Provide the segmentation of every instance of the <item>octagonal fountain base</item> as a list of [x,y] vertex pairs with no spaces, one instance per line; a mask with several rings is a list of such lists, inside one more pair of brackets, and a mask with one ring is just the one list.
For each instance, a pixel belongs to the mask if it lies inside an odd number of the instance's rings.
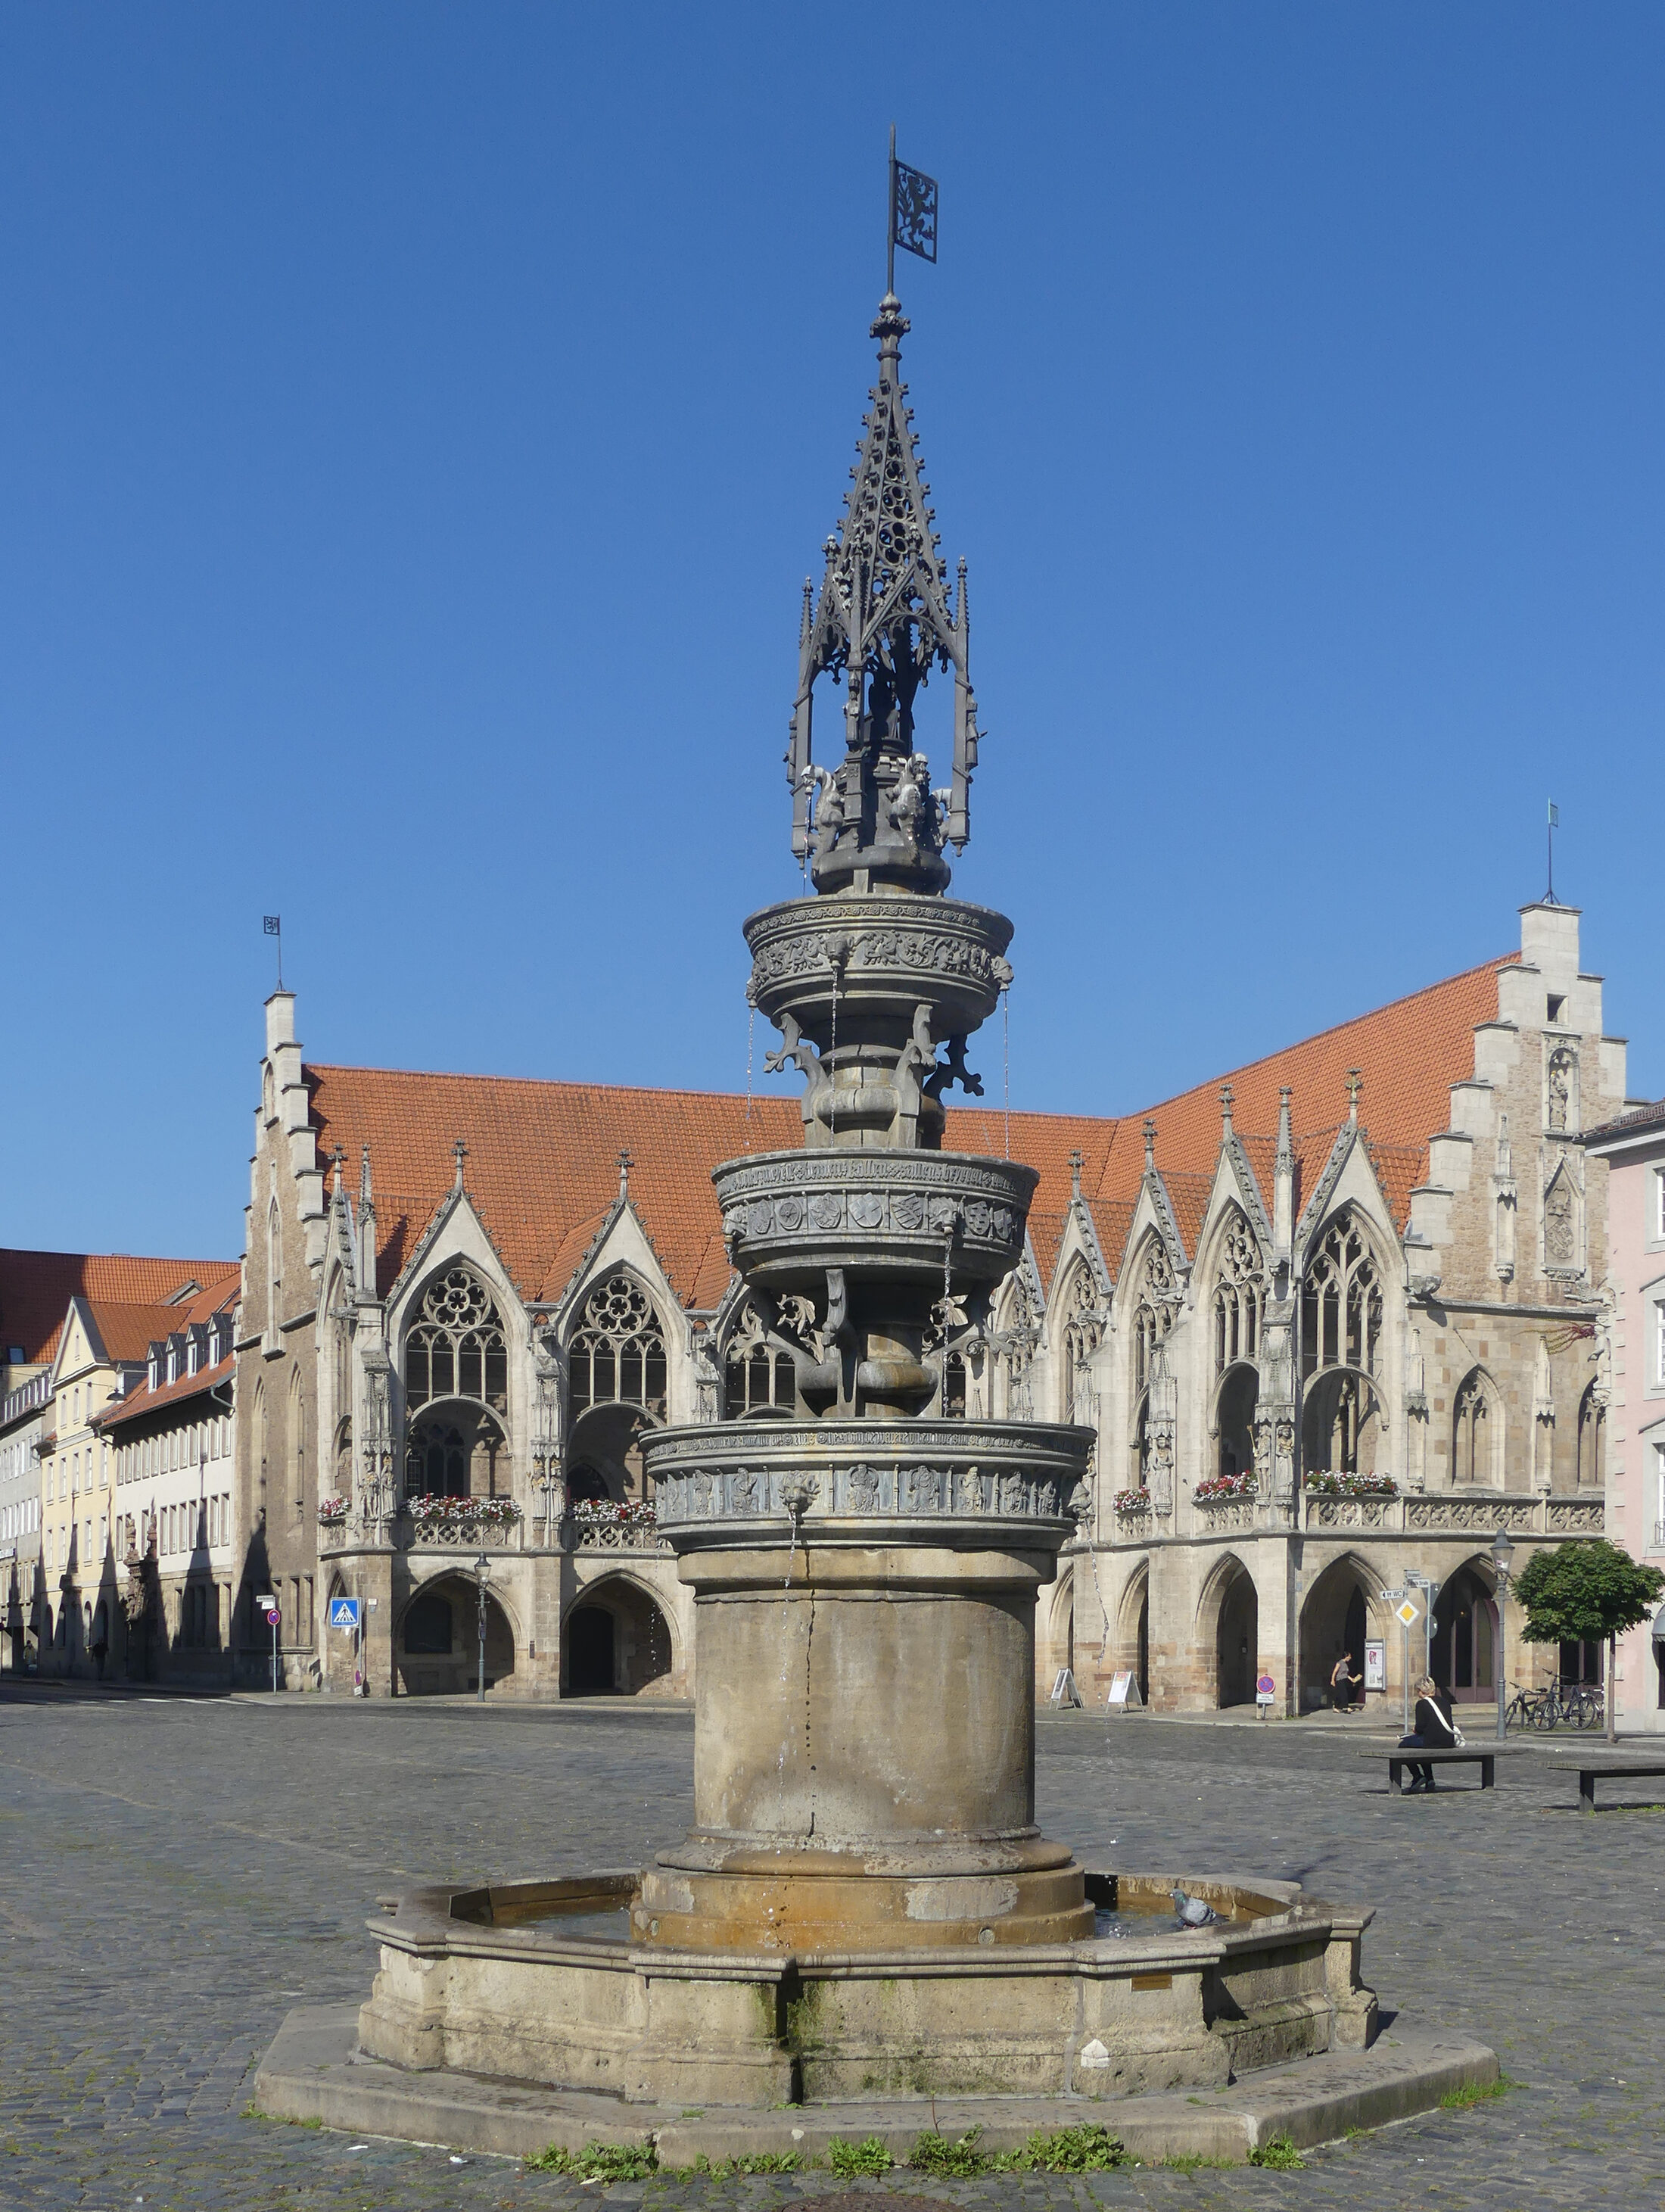
[[[362,2051],[408,2069],[441,2068],[605,2094],[627,2102],[763,2106],[872,2096],[1023,2095],[1106,2100],[1160,2090],[1223,2085],[1242,2070],[1370,2042],[1376,1999],[1358,1979],[1359,1939],[1370,1915],[1306,1900],[1289,1884],[1087,1869],[1087,1893],[1104,1932],[1070,1942],[901,1948],[852,1954],[690,1953],[628,1940],[628,1917],[639,1891],[635,1875],[411,1893],[380,1923],[381,1967],[357,2027]],[[1176,1930],[1170,1893],[1176,1887],[1208,1900],[1222,1917],[1208,1929]]]

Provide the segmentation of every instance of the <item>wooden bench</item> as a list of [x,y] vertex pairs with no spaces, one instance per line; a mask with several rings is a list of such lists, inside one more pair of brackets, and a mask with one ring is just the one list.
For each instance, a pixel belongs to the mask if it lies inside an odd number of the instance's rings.
[[1665,1778],[1665,1764],[1630,1761],[1598,1764],[1569,1760],[1551,1762],[1556,1771],[1577,1773],[1579,1780],[1580,1808],[1593,1812],[1595,1808],[1595,1787],[1598,1778]]
[[[1389,1786],[1392,1794],[1403,1794],[1402,1776],[1407,1766],[1416,1765],[1478,1765],[1480,1769],[1480,1789],[1487,1790],[1495,1787],[1495,1748],[1455,1747],[1418,1750],[1396,1747],[1387,1753]],[[1377,1751],[1359,1754],[1371,1760],[1382,1755]]]

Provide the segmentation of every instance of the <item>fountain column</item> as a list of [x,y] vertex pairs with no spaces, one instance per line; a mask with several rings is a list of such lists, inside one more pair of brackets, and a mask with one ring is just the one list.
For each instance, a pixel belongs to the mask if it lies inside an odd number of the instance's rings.
[[[645,1444],[661,1527],[697,1597],[696,1827],[647,1873],[633,1922],[637,1940],[681,1949],[841,1951],[1068,1941],[1092,1931],[1080,1869],[1034,1826],[1035,1605],[1073,1526],[1092,1433],[1082,1427],[950,1416],[952,1363],[982,1355],[991,1294],[1021,1260],[1034,1171],[1008,1160],[945,1152],[943,1093],[955,1082],[978,1091],[965,1048],[1011,978],[1005,916],[946,896],[948,842],[963,846],[977,738],[963,570],[951,595],[925,502],[897,362],[904,319],[888,297],[874,325],[880,364],[855,484],[816,607],[806,606],[792,751],[796,849],[811,860],[816,894],[767,908],[747,921],[753,1003],[782,1034],[772,1067],[795,1065],[803,1079],[804,1147],[730,1162],[715,1172],[727,1247],[775,1351],[790,1354],[796,1380],[791,1415],[661,1431]],[[956,726],[951,783],[934,792],[914,732],[915,696],[933,664],[953,673]],[[830,772],[810,761],[811,699],[817,675],[843,678],[842,758]]]

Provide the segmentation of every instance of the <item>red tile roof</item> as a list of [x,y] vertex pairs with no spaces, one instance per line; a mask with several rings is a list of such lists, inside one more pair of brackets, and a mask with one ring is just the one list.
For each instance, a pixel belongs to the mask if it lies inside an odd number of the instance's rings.
[[124,1254],[93,1255],[0,1249],[0,1357],[19,1346],[27,1364],[45,1364],[55,1355],[64,1316],[71,1297],[129,1304],[166,1303],[192,1281],[204,1285],[237,1264],[224,1259],[208,1261],[141,1257]]
[[[339,1144],[352,1188],[362,1143],[370,1143],[380,1243],[379,1287],[386,1294],[453,1182],[455,1139],[467,1143],[466,1187],[523,1299],[554,1300],[570,1281],[617,1195],[619,1151],[630,1150],[629,1195],[684,1304],[707,1310],[719,1301],[730,1277],[709,1176],[718,1163],[746,1152],[794,1147],[802,1137],[797,1099],[504,1079],[308,1065],[320,1161]],[[1299,1208],[1322,1174],[1346,1110],[1347,1071],[1363,1072],[1360,1119],[1397,1220],[1405,1221],[1411,1188],[1425,1175],[1428,1139],[1448,1126],[1450,1084],[1473,1075],[1474,1026],[1498,1017],[1496,972],[1513,957],[1492,961],[1197,1086],[1152,1109],[1157,1158],[1188,1253],[1193,1250],[1219,1152],[1221,1083],[1233,1085],[1235,1118],[1271,1206],[1271,1163],[1280,1085],[1291,1087]],[[1082,1183],[1110,1271],[1116,1273],[1144,1172],[1143,1114],[1103,1117],[1012,1113],[1010,1151],[1042,1175],[1030,1224],[1043,1279],[1053,1269],[1070,1195],[1070,1152],[1082,1152]],[[985,1105],[951,1111],[945,1142],[951,1150],[1000,1154],[1006,1147],[1006,1116]]]
[[[202,1395],[214,1389],[228,1390],[234,1376],[235,1357],[229,1352],[216,1366],[201,1368],[194,1376],[181,1374],[173,1383],[161,1382],[154,1393],[142,1384],[125,1399],[113,1402],[96,1417],[92,1425],[107,1432],[165,1407]],[[229,1410],[230,1400],[228,1394],[210,1411],[217,1414]]]

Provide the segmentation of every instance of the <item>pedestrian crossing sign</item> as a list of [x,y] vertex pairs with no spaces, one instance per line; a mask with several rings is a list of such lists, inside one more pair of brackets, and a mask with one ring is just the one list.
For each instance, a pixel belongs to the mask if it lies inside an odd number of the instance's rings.
[[355,1632],[359,1626],[360,1601],[356,1597],[337,1596],[330,1601],[330,1626],[334,1629]]
[[1396,1616],[1408,1631],[1421,1617],[1420,1609],[1407,1597],[1396,1607]]

